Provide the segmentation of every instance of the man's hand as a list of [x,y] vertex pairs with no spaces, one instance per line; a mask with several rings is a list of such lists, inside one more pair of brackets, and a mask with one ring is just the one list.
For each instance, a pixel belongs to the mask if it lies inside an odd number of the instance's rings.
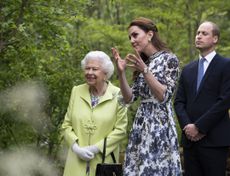
[[200,140],[201,139],[205,136],[204,134],[200,133],[199,132],[198,128],[194,125],[196,124],[189,124],[185,126],[184,129],[183,129],[188,139],[195,142]]
[[196,134],[197,136],[199,132],[197,127],[193,124],[189,124],[185,126],[184,129],[183,129],[187,137],[188,136],[190,138],[195,138],[196,136]]
[[205,135],[201,133],[197,133],[199,134],[197,135],[193,138],[190,139],[191,141],[196,142],[202,139]]

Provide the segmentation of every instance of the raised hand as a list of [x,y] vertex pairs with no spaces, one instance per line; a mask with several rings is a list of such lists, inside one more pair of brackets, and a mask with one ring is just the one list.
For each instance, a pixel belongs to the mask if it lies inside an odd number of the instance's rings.
[[147,67],[145,63],[143,61],[137,50],[135,50],[135,54],[128,54],[125,59],[127,60],[127,66],[128,66],[138,71],[143,72],[144,68]]
[[118,50],[115,48],[110,49],[112,50],[113,57],[114,57],[118,72],[122,72],[125,71],[126,65],[126,60],[122,59],[119,54]]

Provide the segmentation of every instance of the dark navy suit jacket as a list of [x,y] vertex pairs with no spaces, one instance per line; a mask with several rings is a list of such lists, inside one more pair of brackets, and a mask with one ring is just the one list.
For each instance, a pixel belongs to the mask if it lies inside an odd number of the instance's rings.
[[[179,83],[176,94],[174,104],[175,111],[181,128],[190,123],[194,123],[198,128],[200,132],[205,134],[206,136],[196,143],[205,146],[230,146],[230,120],[228,110],[230,107],[230,59],[224,58],[217,54],[215,56],[209,65],[206,71],[198,91],[196,89],[197,80],[198,60],[192,62],[186,66],[184,68],[181,73]],[[187,139],[183,131],[182,133],[182,146],[189,147],[193,142]]]

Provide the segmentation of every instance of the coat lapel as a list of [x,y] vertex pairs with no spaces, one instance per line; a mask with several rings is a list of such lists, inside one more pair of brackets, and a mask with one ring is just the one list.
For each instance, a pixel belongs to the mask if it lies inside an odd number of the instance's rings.
[[197,92],[197,96],[199,94],[204,85],[210,74],[210,73],[214,72],[215,67],[216,63],[218,60],[217,55],[215,55],[215,56],[212,60],[208,67],[202,80],[200,84],[200,86]]
[[104,95],[100,100],[99,103],[101,103],[108,100],[112,99],[117,95],[115,94],[114,94],[111,82],[108,82],[108,86],[106,91]]
[[197,81],[198,67],[198,61],[200,60],[196,59],[198,60],[194,61],[193,65],[191,65],[189,72],[190,74],[191,72],[190,77],[191,84],[189,84],[193,87],[191,89],[192,91],[192,98],[193,96],[195,100],[197,93],[196,89]]
[[[99,104],[103,102],[111,99],[115,97],[116,96],[116,92],[115,94],[113,90],[113,86],[110,81],[109,83],[108,81],[108,87],[104,95],[100,98],[99,103]],[[89,87],[86,83],[85,86],[85,87],[82,92],[80,96],[81,96],[81,98],[89,104],[90,107],[91,105],[91,100],[89,91]]]
[[84,84],[84,88],[83,88],[81,93],[80,96],[85,102],[87,102],[88,105],[91,106],[91,100],[89,90],[89,86],[86,84]]

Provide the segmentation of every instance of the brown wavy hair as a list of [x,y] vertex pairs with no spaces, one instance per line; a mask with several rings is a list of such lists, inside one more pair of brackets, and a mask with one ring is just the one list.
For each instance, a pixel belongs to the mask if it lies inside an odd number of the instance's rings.
[[[152,43],[155,48],[159,51],[169,51],[169,49],[166,44],[160,38],[158,33],[158,29],[156,25],[155,25],[153,21],[147,18],[142,17],[138,17],[140,18],[137,18],[132,21],[131,22],[128,27],[128,29],[133,26],[137,26],[141,29],[146,32],[153,31],[154,34],[151,40]],[[147,64],[148,64],[148,55],[147,57],[144,53],[140,53],[140,55],[143,61]],[[133,79],[135,79],[139,74],[139,72],[138,71],[134,71],[133,75]]]

